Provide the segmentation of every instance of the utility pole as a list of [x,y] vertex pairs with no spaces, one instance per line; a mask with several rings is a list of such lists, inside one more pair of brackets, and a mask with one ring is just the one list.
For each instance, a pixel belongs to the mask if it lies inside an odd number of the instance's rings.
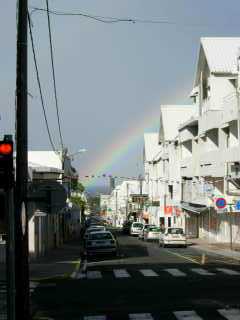
[[16,178],[15,201],[15,247],[16,251],[15,260],[15,272],[16,304],[16,320],[29,320],[29,273],[28,250],[28,227],[27,204],[28,165],[28,107],[27,100],[28,96],[27,75],[27,67],[28,61],[27,57],[28,21],[28,0],[19,0],[18,3],[17,36],[17,54],[16,87]]

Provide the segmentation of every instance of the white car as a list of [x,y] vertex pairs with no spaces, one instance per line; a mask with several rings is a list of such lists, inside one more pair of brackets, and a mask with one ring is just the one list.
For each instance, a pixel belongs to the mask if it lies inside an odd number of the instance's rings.
[[159,234],[159,246],[166,247],[164,246],[170,245],[187,247],[187,241],[185,233],[184,235],[184,230],[181,228],[167,228],[165,231],[165,232]]
[[139,234],[139,239],[143,239],[142,240],[144,239],[144,234],[146,231],[148,227],[153,227],[156,225],[146,224],[144,225],[143,226],[143,227]]
[[111,254],[116,255],[117,253],[117,242],[116,240],[110,231],[98,231],[94,232],[90,232],[89,236],[87,240],[86,239],[85,252],[87,256],[91,255],[104,254]]
[[93,225],[95,226],[91,226],[88,228],[87,229],[84,235],[84,238],[85,240],[88,239],[90,233],[100,231],[106,231],[106,230],[105,226],[97,225]]
[[131,235],[135,236],[134,235],[138,236],[141,231],[143,227],[143,223],[137,222],[133,222],[130,229],[130,235]]
[[159,238],[159,237],[161,230],[159,227],[153,226],[149,226],[149,228],[148,226],[144,232],[144,236],[143,240],[145,241],[154,240],[158,240]]

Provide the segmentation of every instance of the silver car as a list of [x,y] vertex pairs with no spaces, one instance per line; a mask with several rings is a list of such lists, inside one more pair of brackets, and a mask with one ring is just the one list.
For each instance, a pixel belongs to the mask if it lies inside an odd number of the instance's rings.
[[160,233],[159,238],[159,246],[160,246],[164,247],[169,245],[176,246],[180,246],[187,247],[187,239],[183,229],[181,228],[167,228],[164,233]]
[[144,238],[144,234],[147,230],[148,227],[153,227],[156,225],[150,224],[145,224],[140,232],[138,238],[139,236],[139,239],[143,240]]
[[98,231],[94,232],[90,232],[89,236],[87,240],[86,239],[85,252],[87,256],[91,255],[104,254],[111,254],[116,255],[117,253],[117,242],[111,232],[107,231]]
[[159,227],[154,226],[150,226],[147,228],[146,229],[144,233],[144,239],[143,239],[144,241],[157,240],[159,239],[159,237],[161,230]]

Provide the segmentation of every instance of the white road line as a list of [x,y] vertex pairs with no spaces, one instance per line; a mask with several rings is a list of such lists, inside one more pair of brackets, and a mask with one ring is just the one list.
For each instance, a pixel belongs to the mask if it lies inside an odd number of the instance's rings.
[[127,269],[114,269],[113,271],[116,278],[129,278],[130,276],[130,274],[125,270]]
[[154,271],[150,269],[143,269],[139,270],[144,276],[149,277],[158,277],[159,275]]
[[34,282],[30,281],[29,287],[30,289],[34,289],[40,284],[38,282]]
[[174,312],[173,312],[175,316],[178,320],[201,320],[203,319],[199,316],[197,314],[195,311],[176,311]]
[[168,269],[164,269],[164,270],[172,275],[172,276],[177,277],[185,277],[186,275],[186,274],[178,269],[172,268]]
[[217,274],[210,272],[207,270],[200,268],[193,268],[190,270],[201,275],[206,276],[212,276]]
[[102,277],[102,275],[100,271],[87,271],[87,278],[90,279],[101,279]]
[[138,313],[134,314],[129,314],[129,319],[132,320],[153,320],[153,318],[151,314],[149,313]]
[[72,275],[71,273],[70,278],[74,279],[75,277],[76,279],[77,273],[75,270],[73,273],[72,271]]
[[239,320],[240,318],[240,309],[219,309],[218,312],[224,317],[229,320]]
[[229,275],[240,275],[240,272],[233,270],[225,268],[217,268],[215,269]]
[[84,320],[105,320],[108,318],[104,315],[102,316],[86,316],[85,315]]
[[86,277],[86,273],[79,272],[78,274],[77,272],[76,279],[85,279]]

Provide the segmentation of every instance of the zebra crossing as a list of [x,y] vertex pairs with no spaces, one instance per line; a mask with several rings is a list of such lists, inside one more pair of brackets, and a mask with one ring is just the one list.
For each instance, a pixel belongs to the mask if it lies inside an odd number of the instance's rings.
[[[201,315],[201,311],[189,310],[182,310],[180,311],[172,311],[168,316],[167,314],[167,319],[184,320],[207,320],[212,319],[212,314],[211,316]],[[220,309],[214,310],[214,319],[236,320],[240,320],[240,309],[232,308],[228,309]],[[158,314],[146,313],[131,313],[127,315],[125,316],[127,317],[123,317],[124,319],[133,320],[157,320],[162,319],[162,318],[161,314],[157,315]],[[84,316],[79,319],[84,320],[109,320],[114,319],[114,317],[106,315],[87,315],[89,316]]]
[[138,275],[149,278],[165,276],[168,275],[172,277],[182,278],[191,276],[196,275],[204,277],[211,277],[220,275],[233,276],[240,276],[240,272],[232,269],[226,268],[216,268],[210,271],[204,268],[191,268],[186,271],[181,270],[177,268],[167,268],[156,271],[151,269],[142,269],[134,270],[134,272],[132,275],[130,270],[124,269],[114,269],[110,271],[90,270],[86,270],[86,272],[79,272],[75,274],[72,278],[77,279],[87,279],[91,280],[102,279],[107,275],[111,274],[115,279],[128,279],[134,276]]
[[[34,281],[30,281],[29,285],[29,289],[30,295],[33,294],[33,293],[39,284],[39,283]],[[1,283],[0,286],[0,296],[4,296],[7,295],[7,287],[6,283]]]

